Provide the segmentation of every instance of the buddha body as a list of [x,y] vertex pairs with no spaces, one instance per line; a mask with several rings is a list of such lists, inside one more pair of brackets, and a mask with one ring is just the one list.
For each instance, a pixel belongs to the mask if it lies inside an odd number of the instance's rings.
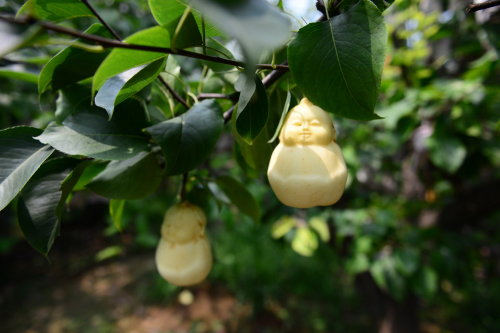
[[204,212],[198,207],[187,202],[183,202],[170,208],[165,215],[161,230],[162,237],[157,247],[155,259],[157,269],[162,277],[171,283],[178,286],[186,286],[195,284],[204,280],[211,270],[212,264],[212,256],[210,244],[205,234],[206,218]]
[[336,142],[336,135],[331,118],[325,111],[314,105],[305,98],[290,111],[280,133],[280,142],[273,152],[268,169],[268,178],[271,186],[278,199],[286,205],[298,208],[308,208],[316,206],[328,206],[338,201],[343,193],[347,178],[347,169],[340,149]]

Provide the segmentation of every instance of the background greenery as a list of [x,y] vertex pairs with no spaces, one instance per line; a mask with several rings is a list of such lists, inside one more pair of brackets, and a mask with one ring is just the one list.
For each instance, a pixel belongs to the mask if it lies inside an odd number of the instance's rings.
[[[272,146],[266,143],[273,133],[290,89],[294,105],[302,93],[289,73],[268,91],[270,119],[260,137],[252,137],[252,129],[238,127],[241,137],[225,125],[214,151],[200,168],[190,172],[188,198],[203,206],[209,218],[208,230],[216,259],[206,285],[191,289],[195,293],[202,288],[221,288],[252,310],[218,326],[222,331],[249,332],[495,332],[500,331],[500,202],[497,191],[500,185],[500,117],[499,12],[466,15],[463,10],[467,1],[401,1],[396,2],[384,12],[389,41],[376,110],[381,119],[360,121],[334,116],[339,141],[349,169],[348,187],[341,201],[332,207],[297,210],[283,206],[275,199],[263,174]],[[57,273],[61,276],[81,274],[92,267],[146,253],[152,260],[164,211],[175,202],[181,182],[180,175],[162,179],[160,187],[144,199],[118,198],[108,201],[77,184],[61,226],[60,237],[55,240],[53,266],[39,263],[35,250],[28,250],[18,225],[14,204],[0,212],[0,248],[4,268],[16,261],[11,274],[3,274],[2,309],[9,307],[16,311],[17,298],[24,293],[15,280],[31,270],[43,277],[54,268],[62,250],[74,254],[74,264]],[[0,129],[23,124],[43,129],[58,116],[53,94],[37,96],[37,78],[43,65],[62,48],[58,42],[41,40],[33,47],[24,48],[0,59]],[[171,74],[164,77],[189,100],[189,92],[233,93],[234,73],[225,65],[211,63],[212,75],[200,74],[206,63],[179,56],[171,56],[159,62]],[[123,37],[156,24],[146,1],[93,1],[100,14]],[[141,303],[174,306],[180,290],[169,285],[150,271],[132,293]],[[250,199],[241,204],[222,190],[229,174],[251,193],[258,207]],[[183,109],[171,100],[153,92],[159,89],[158,84],[139,93],[154,98],[150,104],[166,113]],[[102,239],[90,243],[86,254],[80,257],[80,248],[59,244],[66,237],[66,230],[79,230],[75,239]],[[86,17],[62,23],[83,31],[94,21]],[[2,14],[15,14],[22,1],[0,2]],[[112,322],[98,326],[101,332],[116,330]],[[16,27],[18,34],[30,34],[32,28]],[[231,107],[229,99],[218,104],[223,111]],[[193,323],[192,331],[213,330]],[[256,140],[252,147],[240,142],[248,138]],[[94,175],[104,168],[96,163],[92,168]],[[72,330],[86,332],[84,322]],[[275,55],[281,61],[286,55],[283,50]],[[162,119],[156,109],[149,114]],[[100,192],[98,183],[93,190]]]

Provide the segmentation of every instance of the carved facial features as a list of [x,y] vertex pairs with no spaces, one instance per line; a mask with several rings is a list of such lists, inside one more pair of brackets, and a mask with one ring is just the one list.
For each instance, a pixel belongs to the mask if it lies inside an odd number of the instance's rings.
[[312,104],[304,97],[298,105],[291,110],[282,129],[280,136],[280,142],[287,146],[316,145],[324,146],[335,140],[335,134],[332,121],[328,114],[320,108]]

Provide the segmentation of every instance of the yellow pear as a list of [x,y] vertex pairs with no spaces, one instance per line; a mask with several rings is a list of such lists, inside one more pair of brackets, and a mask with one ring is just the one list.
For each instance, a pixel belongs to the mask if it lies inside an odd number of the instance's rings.
[[270,184],[275,194],[282,203],[289,206],[299,208],[308,208],[316,206],[326,206],[331,205],[338,201],[343,194],[347,178],[347,170],[342,153],[336,141],[336,133],[331,119],[327,112],[311,103],[308,99],[303,98],[298,105],[291,109],[280,132],[280,142],[275,149],[271,157],[267,173]]
[[166,212],[161,229],[162,237],[157,247],[155,259],[157,269],[161,276],[169,282],[175,285],[182,286],[192,285],[200,282],[204,280],[211,270],[213,259],[210,244],[205,234],[206,217],[203,211],[198,207],[187,202],[183,202],[173,206]]

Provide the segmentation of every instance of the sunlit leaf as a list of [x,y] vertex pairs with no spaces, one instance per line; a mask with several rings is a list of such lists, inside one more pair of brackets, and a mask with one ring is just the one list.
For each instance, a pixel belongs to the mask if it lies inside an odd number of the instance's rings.
[[315,104],[330,112],[344,117],[361,120],[375,119],[374,107],[377,102],[386,45],[387,35],[383,18],[379,10],[369,0],[362,0],[348,11],[332,18],[328,21],[309,24],[300,30],[288,49],[288,60],[291,71],[298,85],[305,95]]
[[79,0],[28,0],[20,9],[17,15],[30,15],[40,19],[56,22],[84,16],[94,16],[92,12],[84,3]]

